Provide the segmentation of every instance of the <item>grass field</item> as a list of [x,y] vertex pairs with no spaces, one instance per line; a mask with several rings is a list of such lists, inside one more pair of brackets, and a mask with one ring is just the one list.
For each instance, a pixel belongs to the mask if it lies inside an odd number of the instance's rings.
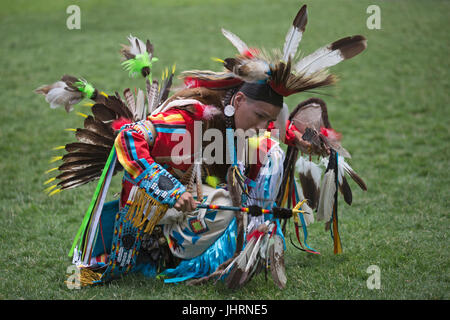
[[[0,167],[0,299],[379,299],[449,299],[449,160],[449,38],[448,34],[450,2],[410,0],[386,1],[370,0],[308,1],[309,21],[301,45],[302,52],[307,54],[319,47],[344,36],[362,34],[368,39],[368,49],[361,55],[334,68],[341,80],[335,87],[325,91],[329,96],[321,96],[328,104],[330,120],[334,128],[343,133],[343,144],[352,154],[351,165],[368,183],[368,192],[363,192],[351,181],[355,202],[349,207],[341,200],[339,209],[343,254],[334,256],[330,233],[324,231],[323,223],[316,223],[309,227],[309,244],[321,252],[320,257],[299,252],[289,244],[286,256],[287,288],[282,291],[260,274],[239,292],[228,291],[223,284],[192,287],[182,284],[170,285],[138,275],[131,275],[103,286],[70,291],[64,283],[67,267],[71,265],[67,255],[95,187],[96,183],[49,197],[44,192],[45,171],[50,168],[49,159],[58,153],[51,148],[73,140],[73,134],[63,130],[81,125],[82,119],[74,113],[68,114],[62,109],[51,110],[42,97],[32,92],[39,85],[52,82],[66,73],[83,77],[105,92],[123,91],[127,87],[143,86],[142,80],[130,79],[120,65],[119,48],[129,34],[153,41],[159,62],[155,64],[154,72],[157,77],[164,68],[176,62],[178,71],[197,68],[219,70],[220,66],[209,57],[226,57],[234,54],[234,49],[220,33],[220,26],[233,31],[250,44],[269,48],[282,46],[285,33],[302,2],[292,0],[206,1],[143,1],[69,1],[22,1],[1,3],[0,20],[0,90],[1,94]],[[66,7],[75,3],[81,8],[81,30],[68,30]],[[366,8],[373,3],[381,8],[381,29],[368,30]],[[366,284],[370,264],[379,266],[381,273],[381,289],[369,290]],[[290,107],[314,94],[304,94],[286,99]],[[113,181],[113,192],[119,191],[120,176]],[[87,112],[86,107],[76,106],[76,111]]]

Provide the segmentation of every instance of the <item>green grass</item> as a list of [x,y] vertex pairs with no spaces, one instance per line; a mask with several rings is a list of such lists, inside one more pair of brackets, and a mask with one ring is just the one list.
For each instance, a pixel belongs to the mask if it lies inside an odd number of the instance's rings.
[[[233,31],[250,44],[269,48],[282,46],[285,33],[301,3],[292,0],[270,1],[133,1],[133,5],[120,1],[19,1],[3,3],[0,15],[0,87],[2,95],[0,142],[0,219],[0,299],[449,299],[449,250],[447,232],[449,228],[449,128],[449,74],[448,1],[380,1],[374,0],[308,1],[309,21],[301,46],[304,54],[346,35],[363,34],[368,38],[368,50],[361,55],[334,68],[341,80],[336,87],[325,91],[332,96],[321,96],[328,103],[330,120],[334,128],[343,133],[343,145],[353,154],[352,165],[367,182],[369,191],[363,192],[351,181],[355,202],[349,207],[341,200],[339,209],[343,254],[334,256],[330,235],[319,222],[309,228],[309,244],[322,252],[320,256],[306,255],[289,245],[286,256],[287,288],[281,292],[261,274],[239,292],[228,291],[223,284],[191,287],[184,284],[170,285],[138,275],[131,275],[103,286],[69,291],[64,283],[67,268],[70,264],[67,254],[95,187],[90,185],[49,198],[43,191],[44,171],[51,167],[47,159],[56,154],[51,148],[73,140],[73,135],[63,129],[78,126],[83,122],[75,113],[67,114],[63,109],[51,110],[42,97],[34,94],[32,90],[44,83],[50,83],[66,73],[84,77],[106,92],[122,91],[126,87],[142,86],[142,80],[130,79],[120,66],[119,47],[130,33],[153,42],[159,62],[155,64],[155,75],[176,62],[178,71],[195,68],[219,70],[220,66],[209,57],[226,57],[234,54],[234,48],[220,35],[220,26]],[[66,7],[77,3],[81,9],[81,30],[68,30]],[[368,30],[366,9],[372,3],[381,7],[381,30]],[[381,270],[381,290],[368,290],[366,268],[377,264]],[[304,94],[286,99],[290,107],[314,94]],[[120,187],[120,177],[115,177],[112,189],[115,193]],[[87,111],[81,106],[76,106],[76,111]]]

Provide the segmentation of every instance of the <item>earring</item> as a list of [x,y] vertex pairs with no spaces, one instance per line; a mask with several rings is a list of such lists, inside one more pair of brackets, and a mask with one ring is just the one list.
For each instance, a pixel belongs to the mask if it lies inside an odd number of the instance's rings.
[[231,104],[227,105],[224,109],[224,112],[225,116],[230,117],[232,117],[234,115],[235,111],[235,107],[232,105]]

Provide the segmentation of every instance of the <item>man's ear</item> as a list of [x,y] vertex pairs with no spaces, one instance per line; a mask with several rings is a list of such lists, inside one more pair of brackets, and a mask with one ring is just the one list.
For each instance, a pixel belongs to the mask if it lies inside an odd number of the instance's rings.
[[242,102],[244,102],[246,100],[246,96],[241,92],[237,92],[234,98],[234,101],[233,106],[237,109],[241,106]]

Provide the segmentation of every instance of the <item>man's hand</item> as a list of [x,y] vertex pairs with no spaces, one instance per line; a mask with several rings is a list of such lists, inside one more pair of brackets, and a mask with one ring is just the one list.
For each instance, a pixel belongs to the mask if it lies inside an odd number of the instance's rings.
[[177,210],[183,212],[190,212],[196,209],[197,205],[191,193],[187,192],[184,192],[179,198],[173,207]]
[[322,143],[323,149],[319,148],[319,147],[314,145],[309,142],[302,139],[302,135],[299,131],[294,131],[294,133],[296,137],[295,144],[303,153],[320,155],[324,156],[328,156],[330,153],[330,148]]

